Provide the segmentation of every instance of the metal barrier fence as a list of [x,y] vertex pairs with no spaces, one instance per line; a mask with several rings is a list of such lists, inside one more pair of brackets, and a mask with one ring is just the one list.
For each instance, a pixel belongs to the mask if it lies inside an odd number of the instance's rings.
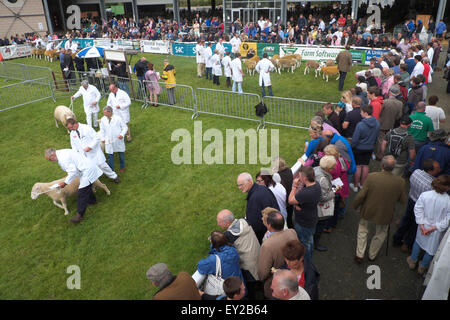
[[264,117],[263,123],[278,125],[289,127],[300,128],[307,129],[310,125],[311,118],[315,116],[315,114],[318,110],[322,110],[322,106],[328,102],[306,100],[278,97],[265,96],[263,100],[269,110]]
[[0,76],[8,80],[20,80],[24,81],[38,79],[46,78],[47,80],[52,81],[53,79],[53,73],[51,69],[47,67],[42,67],[22,64],[9,62],[0,62]]
[[0,88],[0,112],[11,109],[28,104],[51,98],[56,102],[51,84],[46,77],[39,79],[29,80],[22,82],[1,87]]
[[196,96],[192,87],[191,86],[161,82],[153,82],[145,80],[143,83],[143,90],[146,100],[143,108],[150,106],[153,101],[150,100],[150,90],[154,90],[158,91],[159,86],[159,93],[157,99],[157,104],[190,111],[194,112],[194,116],[196,112],[197,104]]
[[262,124],[262,118],[256,116],[255,109],[256,105],[261,102],[261,98],[258,94],[248,93],[239,93],[228,91],[202,88],[198,88],[195,90],[195,94],[197,101],[197,110],[195,117],[200,113],[216,115],[234,118],[259,122],[258,129]]

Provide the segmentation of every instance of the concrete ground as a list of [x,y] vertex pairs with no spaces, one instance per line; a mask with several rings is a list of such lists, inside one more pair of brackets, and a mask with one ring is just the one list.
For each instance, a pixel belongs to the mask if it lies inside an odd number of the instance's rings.
[[[359,220],[359,214],[353,210],[350,205],[344,219],[339,220],[338,227],[329,234],[322,234],[321,243],[329,248],[327,252],[314,251],[313,260],[321,275],[319,293],[321,300],[339,299],[346,300],[380,299],[387,300],[408,300],[421,299],[424,290],[422,277],[418,276],[417,272],[409,270],[406,260],[408,254],[400,251],[400,248],[392,247],[392,237],[397,228],[395,222],[403,216],[406,205],[398,205],[393,221],[390,226],[388,253],[386,256],[386,241],[374,262],[369,262],[367,258],[367,248],[364,262],[360,265],[356,264],[353,259],[356,249],[356,237]],[[433,81],[429,88],[428,96],[436,94],[439,98],[438,106],[445,109],[447,121],[440,126],[450,132],[450,95],[446,93],[447,81],[443,79],[443,71],[433,73]],[[368,289],[367,284],[368,279],[373,275],[373,271],[368,272],[368,268],[371,264],[379,267],[381,279],[380,284],[380,289]],[[442,68],[445,63],[448,44],[444,43],[438,66]],[[371,161],[371,172],[379,170],[379,161]],[[375,228],[371,226],[367,245],[373,237]],[[352,191],[349,200],[351,204],[355,195]]]

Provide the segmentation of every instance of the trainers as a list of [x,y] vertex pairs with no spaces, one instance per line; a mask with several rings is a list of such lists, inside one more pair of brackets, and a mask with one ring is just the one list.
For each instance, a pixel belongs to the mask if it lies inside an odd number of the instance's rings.
[[410,269],[413,270],[415,269],[417,262],[412,259],[411,256],[408,256],[407,258],[407,262]]
[[352,183],[350,183],[349,186],[356,194],[358,192],[358,188]]
[[120,181],[119,177],[116,177],[113,181],[117,184],[121,183],[120,182]]

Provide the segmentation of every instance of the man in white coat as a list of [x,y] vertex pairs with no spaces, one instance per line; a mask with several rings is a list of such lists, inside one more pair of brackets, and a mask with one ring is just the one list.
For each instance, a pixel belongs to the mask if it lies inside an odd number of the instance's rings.
[[196,47],[196,56],[197,70],[197,74],[199,78],[203,77],[203,76],[205,72],[205,68],[204,45],[204,41],[202,40],[198,40]]
[[110,167],[106,162],[106,159],[101,149],[100,144],[100,140],[99,136],[95,130],[91,127],[87,125],[78,123],[75,119],[68,119],[66,123],[67,129],[71,131],[70,136],[70,140],[72,149],[81,154],[82,154],[95,163],[102,171],[107,177],[113,179],[115,183],[120,183],[118,176]]
[[[93,122],[94,127],[98,127],[98,115],[99,109],[98,104],[101,98],[101,95],[98,89],[94,86],[89,84],[88,80],[83,80],[79,89],[71,98],[73,100],[81,96],[83,96],[84,111],[86,115],[86,124],[92,127]],[[94,118],[94,121],[91,119]]]
[[240,53],[236,53],[236,57],[231,63],[231,69],[233,84],[232,88],[232,92],[236,92],[236,84],[239,93],[243,93],[242,87],[243,77],[244,74],[242,70],[241,56]]
[[241,41],[237,33],[235,33],[233,38],[230,41],[231,46],[232,44],[232,49],[233,57],[237,57],[236,53],[240,53],[240,49]]
[[128,128],[126,136],[127,138],[127,142],[131,142],[131,136],[129,123],[130,121],[130,115],[129,108],[131,104],[131,100],[127,93],[119,88],[118,89],[116,85],[112,84],[109,87],[110,92],[107,103],[107,106],[111,106],[114,111],[114,113],[118,115],[124,121]]
[[269,91],[269,96],[273,96],[272,88],[271,83],[270,72],[275,68],[273,64],[268,58],[268,57],[267,53],[263,53],[263,59],[260,60],[257,64],[255,68],[255,69],[259,74],[259,86],[261,86],[262,90],[262,97],[266,96],[265,95],[265,86],[267,86]]
[[212,80],[212,65],[211,58],[213,53],[212,52],[212,44],[213,43],[209,42],[207,47],[204,50],[204,54],[206,70],[206,79]]
[[221,37],[216,45],[215,50],[219,51],[218,52],[219,57],[220,55],[220,59],[222,59],[224,57],[225,53],[225,48],[223,44],[223,40]]
[[56,150],[52,148],[45,150],[45,156],[47,160],[57,162],[63,171],[67,172],[67,176],[64,182],[59,183],[59,188],[64,188],[66,185],[71,184],[74,178],[80,177],[80,183],[78,188],[77,211],[77,216],[69,220],[70,222],[77,223],[81,221],[88,205],[92,205],[97,203],[96,198],[92,190],[92,185],[102,174],[102,172],[96,164],[81,154],[71,149],[66,149]]
[[217,47],[214,51],[214,55],[210,59],[212,64],[213,84],[220,85],[220,78],[218,77],[222,76],[222,69],[221,60],[218,51]]
[[231,86],[231,64],[230,51],[227,51],[225,56],[222,60],[222,64],[224,68],[224,74],[226,78],[226,83],[228,88],[232,87]]
[[114,154],[115,152],[119,154],[120,166],[120,172],[125,172],[125,161],[124,156],[125,148],[124,137],[127,131],[127,126],[119,116],[114,114],[112,109],[109,105],[103,108],[104,115],[101,119],[100,124],[100,140],[105,143],[105,151],[108,156],[108,164],[111,169],[114,170]]

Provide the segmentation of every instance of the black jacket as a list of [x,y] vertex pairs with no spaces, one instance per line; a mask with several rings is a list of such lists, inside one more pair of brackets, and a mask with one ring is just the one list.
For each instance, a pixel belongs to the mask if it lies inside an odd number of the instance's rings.
[[256,232],[265,232],[267,230],[262,221],[262,216],[261,211],[267,207],[271,207],[280,210],[276,199],[274,195],[270,189],[264,186],[259,185],[255,183],[248,192],[247,198],[246,215],[246,219],[248,223],[253,229]]
[[137,76],[144,76],[147,70],[147,62],[144,62],[139,60],[135,65],[135,71]]
[[72,56],[68,54],[65,54],[64,57],[63,64],[64,68],[68,67],[70,71],[71,70],[73,71],[75,70],[73,62]]

